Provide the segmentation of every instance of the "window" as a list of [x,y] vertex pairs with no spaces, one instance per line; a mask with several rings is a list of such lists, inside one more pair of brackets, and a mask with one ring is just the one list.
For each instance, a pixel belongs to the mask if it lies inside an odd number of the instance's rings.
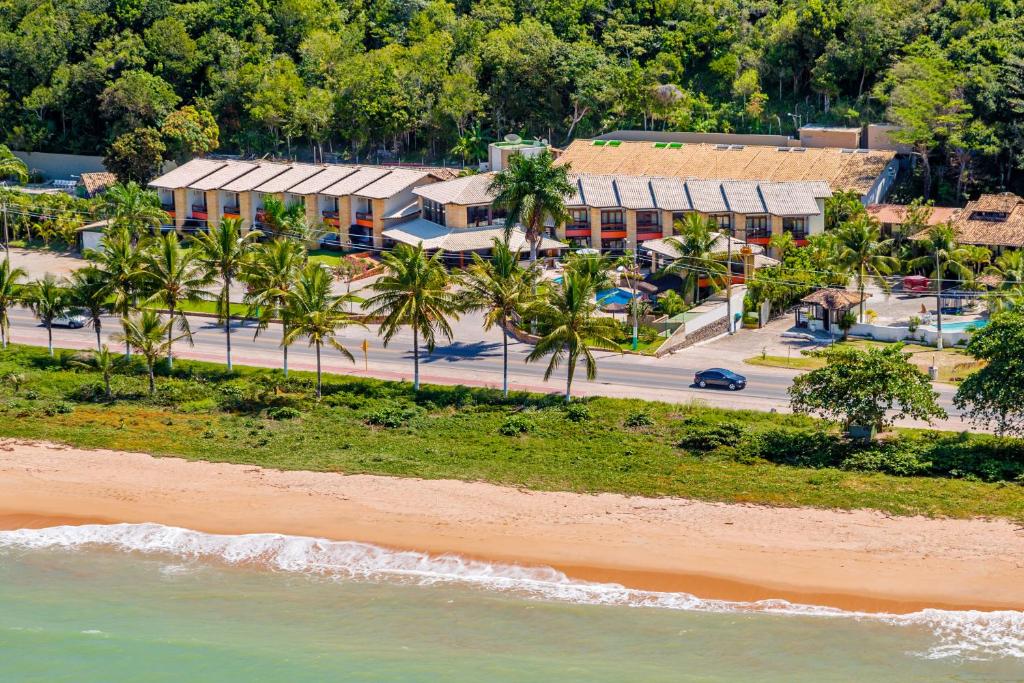
[[637,228],[656,228],[660,226],[659,212],[655,211],[638,211],[636,215],[637,217]]
[[423,217],[427,220],[431,221],[440,225],[446,225],[445,218],[445,205],[431,200],[423,199]]
[[623,210],[619,210],[607,210],[601,211],[601,220],[602,228],[625,228],[624,214]]
[[585,229],[589,228],[589,210],[584,208],[585,209],[568,209],[569,221],[567,225],[567,229]]
[[467,224],[470,226],[474,226],[489,225],[491,221],[490,216],[490,210],[488,206],[469,206],[467,209]]
[[732,214],[712,214],[710,217],[719,229],[731,229],[732,225]]
[[783,231],[791,233],[794,239],[806,239],[807,233],[806,219],[802,217],[785,217],[783,220]]
[[746,239],[765,239],[771,237],[771,225],[769,216],[764,215],[746,216],[745,223]]

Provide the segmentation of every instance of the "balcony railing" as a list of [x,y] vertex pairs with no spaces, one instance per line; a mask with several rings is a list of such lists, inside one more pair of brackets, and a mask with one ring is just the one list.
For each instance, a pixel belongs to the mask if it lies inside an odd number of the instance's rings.
[[320,213],[322,213],[323,218],[329,218],[338,219],[338,211],[334,210],[324,210]]
[[373,216],[372,212],[356,212],[355,217],[355,224],[364,227],[373,227]]
[[236,218],[236,219],[241,217],[240,207],[236,206],[225,206],[222,211],[224,218]]
[[625,223],[601,223],[601,233],[603,238],[620,239],[625,238],[627,234]]

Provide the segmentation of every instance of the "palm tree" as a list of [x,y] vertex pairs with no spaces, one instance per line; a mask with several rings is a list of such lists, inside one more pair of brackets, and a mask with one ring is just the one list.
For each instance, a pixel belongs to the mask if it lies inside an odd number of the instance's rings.
[[632,350],[638,350],[639,318],[643,315],[644,303],[639,300],[637,292],[637,286],[642,277],[636,252],[630,250],[616,260],[617,270],[622,273],[630,290],[631,296],[628,307],[632,320]]
[[102,347],[101,334],[102,316],[111,310],[110,281],[106,272],[93,265],[89,265],[72,272],[69,280],[71,299],[73,305],[87,315],[95,333],[98,353]]
[[769,240],[769,247],[775,251],[780,261],[784,261],[787,254],[798,246],[795,241],[791,232],[784,232],[773,235]]
[[107,345],[103,345],[86,356],[81,356],[71,361],[74,366],[90,369],[100,372],[103,378],[106,398],[110,401],[113,397],[111,386],[111,377],[115,372],[126,364],[126,357],[112,353]]
[[[94,262],[106,280],[110,307],[113,312],[123,318],[127,317],[135,305],[145,273],[143,255],[149,241],[144,239],[136,243],[127,228],[110,227],[101,240],[99,250],[87,252],[87,256]],[[126,344],[126,354],[130,359],[131,347]]]
[[267,197],[263,204],[261,224],[270,233],[276,236],[299,231],[305,225],[305,210],[302,204],[294,204],[288,207],[281,201],[272,197]]
[[11,267],[9,258],[5,258],[0,265],[0,339],[3,349],[7,349],[10,334],[9,311],[20,299],[20,284],[27,276],[26,270],[19,267],[15,268]]
[[158,194],[132,181],[126,184],[116,183],[106,190],[102,197],[101,209],[114,227],[126,229],[133,239],[137,239],[148,230],[157,230],[168,221],[168,216],[161,206]]
[[114,335],[115,340],[122,341],[142,355],[147,368],[149,383],[149,394],[153,395],[155,391],[155,379],[154,368],[159,359],[168,353],[171,344],[179,338],[174,337],[169,333],[173,328],[173,320],[164,320],[161,315],[152,309],[144,309],[134,315],[121,319],[123,331]]
[[873,281],[887,294],[891,289],[891,285],[885,277],[899,268],[899,259],[888,255],[891,248],[891,240],[881,240],[877,221],[865,215],[861,215],[840,227],[835,233],[837,244],[836,264],[842,270],[855,278],[860,296],[859,319],[863,322],[864,308],[864,290],[868,281]]
[[351,295],[333,295],[332,290],[333,279],[326,269],[318,263],[308,263],[299,274],[292,288],[287,291],[285,318],[290,322],[282,340],[282,346],[286,347],[300,337],[305,337],[315,349],[317,378],[316,393],[318,400],[322,395],[321,349],[326,344],[336,349],[352,362],[354,356],[336,339],[337,329],[354,325],[366,327],[353,319],[346,309],[347,303],[352,299]]
[[525,310],[533,298],[538,274],[534,268],[525,269],[520,266],[518,252],[513,252],[505,242],[495,238],[490,260],[485,259],[473,252],[473,262],[460,276],[458,281],[461,286],[460,302],[464,310],[484,311],[484,330],[491,330],[496,324],[502,330],[503,344],[503,395],[507,397],[509,389],[508,368],[508,346],[509,326],[511,318]]
[[722,260],[727,252],[722,250],[719,242],[724,234],[725,240],[730,238],[729,234],[716,232],[712,220],[695,213],[687,214],[686,220],[676,224],[680,234],[665,241],[677,251],[678,257],[661,270],[661,274],[682,274],[684,292],[692,287],[694,304],[699,303],[701,280],[706,279],[713,288],[719,288],[726,280],[727,269]]
[[973,273],[979,273],[986,267],[992,263],[992,251],[986,247],[979,245],[964,245],[961,247],[964,251],[964,265],[968,265],[971,269]]
[[208,232],[197,233],[195,237],[201,259],[214,274],[221,279],[222,287],[217,302],[217,313],[219,320],[223,321],[226,336],[227,368],[229,373],[233,371],[231,351],[231,332],[230,291],[232,283],[249,258],[252,242],[263,233],[254,230],[242,235],[242,220],[237,218],[225,218],[216,226],[211,226]]
[[[182,247],[175,232],[169,232],[155,240],[143,256],[145,274],[144,279],[146,291],[151,293],[145,303],[161,305],[169,311],[169,320],[167,358],[169,368],[173,365],[171,336],[178,307],[183,303],[192,303],[200,301],[207,297],[204,287],[211,281],[199,259],[199,255],[194,249]],[[183,313],[178,313],[178,326],[187,340],[192,344],[192,336],[187,316]]]
[[371,287],[375,294],[367,300],[365,306],[370,308],[369,316],[383,316],[380,330],[385,347],[403,326],[411,326],[413,334],[414,374],[414,390],[419,390],[419,341],[421,336],[427,345],[428,353],[434,349],[438,332],[450,342],[453,334],[448,318],[457,318],[460,305],[458,299],[447,290],[450,278],[441,261],[442,252],[438,251],[431,258],[425,254],[422,244],[412,247],[400,244],[396,249],[383,255],[384,272]]
[[36,280],[29,284],[26,290],[24,299],[26,303],[47,329],[48,337],[48,349],[50,357],[54,356],[52,336],[52,324],[55,319],[67,313],[70,307],[70,293],[63,283],[52,274],[48,273],[43,278]]
[[987,273],[998,276],[1001,280],[1000,289],[1009,289],[1024,286],[1024,251],[1015,250],[1005,252],[999,255],[991,266],[986,269]]
[[959,278],[970,279],[973,274],[966,262],[970,255],[957,243],[954,229],[949,224],[942,224],[931,227],[925,238],[917,242],[923,249],[925,255],[909,260],[907,266],[915,270],[930,269],[930,276],[936,284],[936,296],[937,348],[942,349],[941,325],[942,321],[942,307],[941,302],[942,282],[946,274],[951,272]]
[[513,227],[518,223],[523,225],[530,250],[530,262],[536,261],[538,249],[546,221],[550,219],[556,224],[564,223],[568,218],[565,201],[574,191],[568,179],[568,166],[555,166],[553,155],[547,150],[538,155],[532,156],[517,154],[510,156],[508,167],[494,175],[488,187],[488,192],[494,197],[493,206],[506,211],[505,240],[509,241]]
[[29,178],[28,167],[20,158],[16,157],[6,145],[0,145],[0,179],[12,177],[18,181],[23,183],[27,182]]
[[596,283],[589,276],[571,271],[565,273],[561,287],[547,289],[546,297],[534,305],[534,313],[547,331],[538,341],[525,362],[532,362],[551,355],[544,377],[546,382],[564,358],[568,361],[565,399],[566,403],[571,400],[571,388],[576,366],[581,356],[585,362],[587,377],[591,381],[597,376],[597,362],[590,347],[618,348],[613,338],[618,332],[618,326],[614,319],[597,315],[595,296],[597,289]]
[[[246,299],[251,313],[258,321],[254,338],[267,328],[273,320],[280,319],[282,324],[282,338],[287,337],[289,329],[286,305],[288,296],[306,260],[306,254],[301,244],[291,239],[281,238],[255,246],[252,259],[248,262],[244,275],[247,285]],[[288,377],[288,344],[282,344],[284,376]]]
[[670,318],[686,310],[686,303],[677,291],[669,290],[657,296],[657,304],[662,313]]

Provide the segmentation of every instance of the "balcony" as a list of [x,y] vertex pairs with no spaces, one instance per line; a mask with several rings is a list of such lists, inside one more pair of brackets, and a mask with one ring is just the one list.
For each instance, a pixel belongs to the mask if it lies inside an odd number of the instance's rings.
[[335,210],[323,210],[321,212],[323,223],[336,227],[340,225],[339,216],[339,212]]
[[224,218],[231,218],[236,219],[241,218],[240,207],[236,206],[225,206],[222,213]]
[[627,235],[626,227],[625,223],[601,223],[601,235],[602,239],[625,239]]
[[637,242],[641,241],[659,239],[663,237],[661,226],[657,222],[651,221],[638,222],[637,227]]
[[191,218],[199,220],[207,220],[208,216],[207,207],[204,205],[191,205]]
[[161,209],[171,218],[175,218],[176,214],[175,207],[173,204],[162,204]]
[[371,228],[373,227],[373,216],[372,212],[356,212],[355,217],[355,224],[359,226]]
[[591,230],[588,223],[572,223],[566,225],[565,234],[567,238],[574,237],[591,237]]

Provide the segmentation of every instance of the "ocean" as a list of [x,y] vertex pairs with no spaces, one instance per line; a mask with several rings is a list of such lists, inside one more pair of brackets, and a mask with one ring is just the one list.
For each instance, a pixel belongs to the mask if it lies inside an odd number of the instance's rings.
[[275,535],[219,536],[152,524],[67,527],[0,532],[0,679],[3,683],[236,681],[292,683],[330,681],[579,681],[822,682],[835,681],[1024,681],[1024,612],[943,612],[932,609],[906,616],[864,615],[781,602],[731,603],[572,581],[558,572],[391,551],[364,544]]

